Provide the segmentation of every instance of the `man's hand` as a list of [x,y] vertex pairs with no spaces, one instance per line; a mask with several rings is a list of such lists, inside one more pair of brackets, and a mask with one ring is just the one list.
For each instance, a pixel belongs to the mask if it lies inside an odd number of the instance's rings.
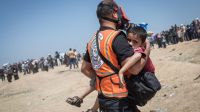
[[150,49],[151,49],[149,40],[146,39],[145,44],[144,42],[145,46],[144,44],[145,48],[145,51],[144,51],[146,55],[146,58],[148,58],[150,54]]

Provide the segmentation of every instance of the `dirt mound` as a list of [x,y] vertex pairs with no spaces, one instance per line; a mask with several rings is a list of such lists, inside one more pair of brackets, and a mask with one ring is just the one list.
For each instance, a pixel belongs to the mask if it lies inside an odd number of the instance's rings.
[[146,106],[142,107],[141,106],[141,110],[145,112],[149,112],[151,110],[161,110],[161,112],[199,112],[200,110],[200,79],[198,78],[200,74],[200,42],[192,41],[190,42],[185,42],[175,45],[168,46],[168,48],[166,49],[156,49],[152,50],[151,56],[153,60],[156,67],[156,74],[162,84],[162,88],[157,94]]
[[152,52],[151,57],[154,58],[155,56],[155,60],[164,60],[173,61],[186,62],[200,64],[200,42],[198,41],[188,41],[190,42],[185,42],[174,45],[170,45],[165,49],[153,49]]

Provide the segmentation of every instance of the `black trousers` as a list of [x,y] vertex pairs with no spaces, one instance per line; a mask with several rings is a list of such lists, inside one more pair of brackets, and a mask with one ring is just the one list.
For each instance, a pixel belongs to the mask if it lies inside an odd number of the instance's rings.
[[0,77],[2,80],[3,81],[5,81],[5,75],[3,74],[1,74]]
[[129,99],[127,98],[118,99],[116,98],[108,98],[104,97],[101,93],[100,95],[98,95],[99,100],[100,112],[140,112],[135,105],[132,105],[129,103]]
[[18,73],[14,73],[13,76],[14,74],[14,79],[17,80],[19,79],[19,77]]
[[8,82],[12,82],[12,75],[14,74],[7,74],[7,78]]
[[72,64],[74,67],[75,70],[76,60],[75,58],[70,58],[70,64],[69,62],[70,66],[70,69],[72,69]]

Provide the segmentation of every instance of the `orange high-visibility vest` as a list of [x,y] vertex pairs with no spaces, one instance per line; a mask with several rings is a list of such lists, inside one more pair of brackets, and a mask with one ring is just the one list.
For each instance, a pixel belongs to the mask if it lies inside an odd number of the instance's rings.
[[[88,50],[90,57],[93,69],[94,69],[97,75],[96,80],[96,88],[100,94],[101,93],[107,97],[111,97],[120,98],[127,97],[128,93],[128,91],[125,85],[124,86],[123,88],[120,88],[119,83],[119,78],[118,74],[115,74],[113,70],[105,63],[103,61],[98,54],[98,52],[96,42],[96,34],[95,34],[88,44],[87,50]],[[120,70],[120,66],[118,62],[117,57],[112,48],[112,45],[113,41],[120,32],[121,31],[109,30],[103,30],[105,31],[100,31],[98,36],[99,44],[99,48],[102,55],[108,60],[116,67]]]

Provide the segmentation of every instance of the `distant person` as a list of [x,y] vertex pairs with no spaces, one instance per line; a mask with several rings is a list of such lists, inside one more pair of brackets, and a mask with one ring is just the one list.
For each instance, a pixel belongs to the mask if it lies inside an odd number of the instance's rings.
[[161,38],[162,46],[164,48],[166,48],[166,38],[163,33],[161,36],[162,40]]
[[184,41],[188,41],[187,37],[186,36],[186,26],[182,24],[181,27],[183,35],[183,39]]
[[64,57],[65,53],[59,53],[60,55],[60,64],[63,65],[64,63]]
[[22,62],[22,71],[25,76],[26,72],[25,69],[25,64],[24,63],[26,62]]
[[158,48],[162,48],[162,40],[161,33],[158,33],[157,36],[156,40],[157,39]]
[[38,60],[33,60],[35,61],[34,68],[35,73],[39,72],[39,64]]
[[47,58],[48,64],[50,68],[54,69],[54,64],[52,56],[49,54]]
[[49,68],[48,60],[46,59],[44,59],[44,70],[48,72]]
[[10,65],[9,65],[6,70],[7,78],[8,82],[12,82],[12,78],[13,74],[12,66]]
[[64,56],[64,62],[66,65],[67,68],[69,65],[69,57],[67,53],[69,52],[66,52]]
[[198,18],[197,18],[192,22],[194,29],[193,34],[195,39],[198,39]]
[[74,59],[75,63],[77,69],[79,67],[78,64],[79,60],[78,62],[79,58],[78,60],[79,56],[78,58],[78,52],[76,50],[75,48],[73,51],[75,55],[75,61]]
[[32,65],[31,64],[31,60],[27,60],[26,65],[25,64],[27,74],[30,74],[31,72]]
[[35,61],[31,60],[29,63],[30,73],[32,72],[34,74],[35,73],[34,69],[34,65],[33,62]]
[[71,47],[67,53],[68,57],[69,55],[69,64],[71,70],[72,68],[72,64],[75,70],[75,66],[76,62],[75,63],[76,59],[75,53],[72,49]]
[[20,73],[22,72],[22,63],[20,61],[17,65]]
[[55,53],[56,65],[59,66],[61,65],[60,56],[60,54],[56,51]]
[[27,71],[28,67],[27,62],[25,60],[22,64],[22,70],[24,75],[26,75],[28,72],[27,73],[28,69]]
[[200,40],[200,21],[197,17],[197,32],[198,40]]
[[79,52],[77,56],[79,62],[80,60],[81,62],[81,54]]
[[177,31],[178,39],[179,42],[183,42],[182,37],[182,29],[178,27]]
[[148,36],[148,41],[149,39],[150,45],[153,49],[154,47],[154,43],[153,34],[150,36]]
[[13,67],[12,68],[14,79],[17,80],[19,79],[18,70],[18,68],[16,64],[15,64],[11,66]]
[[187,24],[186,29],[185,35],[186,41],[190,41],[191,39],[190,30],[190,26],[188,25]]
[[200,40],[200,26],[199,24],[198,33],[198,40]]
[[2,68],[0,68],[0,77],[2,80],[2,82],[5,81],[4,69]]

